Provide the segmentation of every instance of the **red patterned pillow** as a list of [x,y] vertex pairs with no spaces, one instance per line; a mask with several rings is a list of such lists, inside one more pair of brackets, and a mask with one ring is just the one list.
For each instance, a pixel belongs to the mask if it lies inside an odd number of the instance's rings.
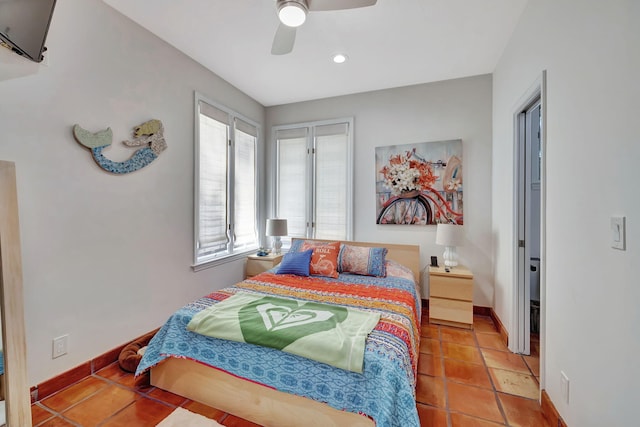
[[322,242],[304,241],[300,248],[301,251],[313,249],[310,265],[310,274],[313,275],[324,276],[333,278],[337,278],[339,275],[337,268],[337,261],[340,250],[340,242],[336,242],[328,243]]

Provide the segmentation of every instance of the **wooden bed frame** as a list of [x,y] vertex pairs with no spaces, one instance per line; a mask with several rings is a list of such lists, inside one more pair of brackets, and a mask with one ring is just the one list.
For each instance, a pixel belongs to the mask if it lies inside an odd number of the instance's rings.
[[[375,427],[375,422],[365,416],[335,409],[326,404],[296,395],[278,391],[269,387],[243,379],[222,371],[191,360],[174,358],[168,358],[157,366],[151,369],[151,384],[157,387],[267,427],[295,427],[300,425],[321,427],[338,426],[361,427]],[[411,269],[418,284],[420,279],[420,267],[419,246],[344,241],[350,245],[376,247],[384,247],[388,249],[387,258],[401,263]]]

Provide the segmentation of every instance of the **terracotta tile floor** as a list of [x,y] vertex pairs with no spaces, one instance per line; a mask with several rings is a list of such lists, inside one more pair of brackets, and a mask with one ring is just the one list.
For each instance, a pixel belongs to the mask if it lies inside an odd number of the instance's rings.
[[[426,310],[423,314],[416,402],[422,426],[467,427],[478,426],[549,427],[541,414],[538,400],[539,369],[538,342],[532,342],[532,356],[520,356],[508,352],[490,318],[474,315],[474,331],[429,324]],[[32,405],[33,426],[50,427],[66,426],[97,427],[113,427],[154,426],[179,406],[208,417],[228,427],[250,427],[256,424],[153,387],[136,387],[132,375],[123,371],[115,363],[100,371]]]

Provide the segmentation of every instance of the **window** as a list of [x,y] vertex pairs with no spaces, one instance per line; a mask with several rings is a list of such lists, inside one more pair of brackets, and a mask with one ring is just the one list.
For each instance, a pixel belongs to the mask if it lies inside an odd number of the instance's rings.
[[352,191],[353,173],[352,162],[353,142],[352,135],[353,119],[335,120],[274,127],[274,137],[276,141],[276,187],[275,208],[277,217],[288,219],[289,237],[347,240],[352,239]]
[[257,229],[257,151],[258,125],[234,112],[205,99],[196,93],[195,201],[195,267],[221,259],[234,259],[233,255],[242,254],[256,249],[259,245]]

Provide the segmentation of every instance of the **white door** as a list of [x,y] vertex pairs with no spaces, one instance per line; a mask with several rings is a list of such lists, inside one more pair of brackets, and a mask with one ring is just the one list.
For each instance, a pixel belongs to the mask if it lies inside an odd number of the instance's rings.
[[[535,168],[539,163],[540,131],[540,113],[541,105],[539,96],[518,115],[517,122],[518,127],[517,154],[517,181],[518,185],[517,194],[518,213],[517,230],[517,294],[518,306],[516,311],[518,329],[516,347],[515,351],[526,355],[530,354],[530,331],[531,273],[531,258],[534,251],[534,241],[539,242],[540,230],[538,221],[534,221],[535,217],[539,218],[539,213],[533,212],[532,191],[535,179],[534,175],[540,175]],[[539,202],[534,204],[539,207]]]
[[[542,347],[544,341],[545,287],[546,219],[545,157],[546,139],[545,125],[546,73],[544,70],[540,78],[535,82],[516,105],[514,112],[515,145],[514,150],[514,262],[513,323],[510,332],[509,349],[516,353],[530,355],[531,305],[531,279],[532,257],[539,259],[539,273],[533,277],[540,278],[539,289],[533,299],[539,300],[539,322],[540,342]],[[544,369],[544,362],[541,356],[541,374]]]

